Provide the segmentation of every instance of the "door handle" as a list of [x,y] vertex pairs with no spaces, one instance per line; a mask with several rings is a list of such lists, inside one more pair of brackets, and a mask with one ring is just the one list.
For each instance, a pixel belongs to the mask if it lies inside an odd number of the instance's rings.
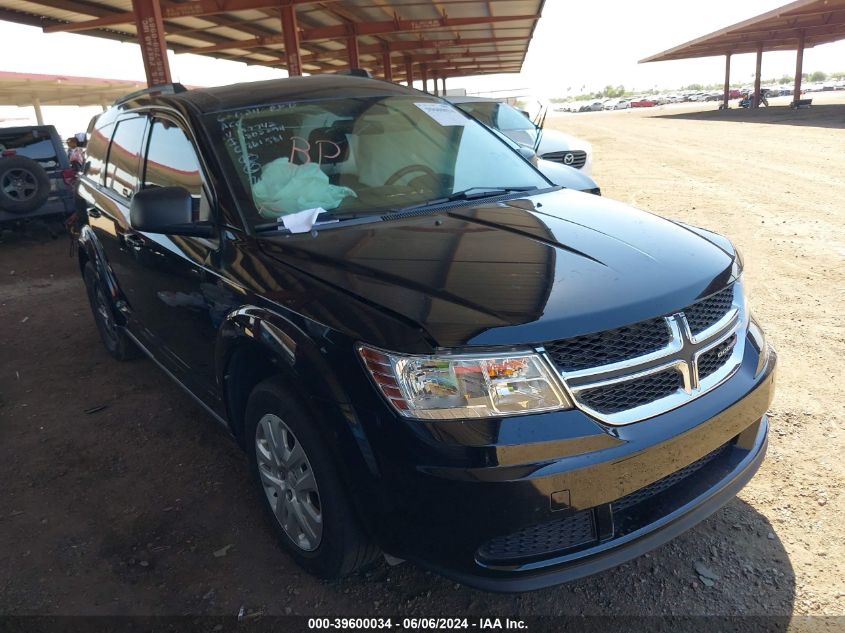
[[128,246],[137,251],[141,250],[143,247],[143,240],[139,236],[132,234],[128,234],[124,236],[124,243]]

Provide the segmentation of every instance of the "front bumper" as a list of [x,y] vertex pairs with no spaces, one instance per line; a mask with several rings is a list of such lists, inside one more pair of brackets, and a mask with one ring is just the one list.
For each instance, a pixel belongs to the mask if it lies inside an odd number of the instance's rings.
[[[412,471],[387,465],[389,482],[382,501],[384,512],[373,531],[384,550],[468,585],[490,591],[526,591],[562,583],[605,570],[639,556],[687,530],[729,501],[752,477],[766,456],[768,422],[765,415],[773,395],[776,357],[773,351],[764,367],[757,367],[757,354],[747,353],[740,371],[720,387],[683,407],[637,424],[604,430],[601,438],[574,437],[562,442],[507,443],[505,426],[496,431],[495,463],[482,467],[416,466]],[[569,418],[555,413],[545,421],[532,415],[530,425],[538,434],[583,422],[581,412],[568,412]],[[553,447],[547,456],[542,453],[546,445]],[[461,459],[476,454],[468,449]]]

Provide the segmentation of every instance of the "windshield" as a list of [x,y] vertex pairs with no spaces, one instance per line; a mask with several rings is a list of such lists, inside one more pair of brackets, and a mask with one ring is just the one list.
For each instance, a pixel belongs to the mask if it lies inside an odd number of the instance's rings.
[[550,187],[549,182],[488,130],[447,103],[422,96],[384,96],[269,105],[208,115],[207,122],[227,172],[236,174],[235,189],[248,221],[255,226],[299,211],[323,209],[333,215],[384,212],[427,203],[469,190],[530,189]]

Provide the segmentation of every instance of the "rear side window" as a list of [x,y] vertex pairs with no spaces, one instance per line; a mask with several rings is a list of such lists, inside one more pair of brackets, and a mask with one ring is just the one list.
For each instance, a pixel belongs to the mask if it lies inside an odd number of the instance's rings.
[[138,173],[140,162],[140,156],[146,123],[146,118],[139,117],[118,121],[112,140],[108,156],[108,164],[106,170],[106,187],[124,198],[131,198],[138,184]]
[[203,192],[203,183],[199,160],[193,145],[182,129],[167,119],[155,119],[152,124],[143,183],[144,187],[157,187],[180,186],[189,191],[193,199],[194,220],[208,220],[209,212]]
[[102,184],[110,137],[114,128],[113,123],[99,128],[95,128],[91,131],[89,140],[86,149],[87,158],[85,174],[97,183]]
[[54,168],[59,165],[55,146],[49,132],[37,129],[20,132],[12,132],[0,130],[0,154],[9,154],[13,152],[17,155],[26,157],[36,161],[45,169]]

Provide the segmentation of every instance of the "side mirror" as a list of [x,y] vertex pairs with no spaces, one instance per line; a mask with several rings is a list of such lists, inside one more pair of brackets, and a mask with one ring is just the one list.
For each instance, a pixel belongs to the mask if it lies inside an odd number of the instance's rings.
[[533,162],[537,157],[535,150],[529,147],[520,145],[517,150],[521,156],[530,162]]
[[181,186],[154,187],[141,190],[134,195],[130,208],[130,226],[137,230],[150,233],[204,237],[211,237],[215,233],[212,223],[192,221],[192,211],[193,201],[189,192]]

